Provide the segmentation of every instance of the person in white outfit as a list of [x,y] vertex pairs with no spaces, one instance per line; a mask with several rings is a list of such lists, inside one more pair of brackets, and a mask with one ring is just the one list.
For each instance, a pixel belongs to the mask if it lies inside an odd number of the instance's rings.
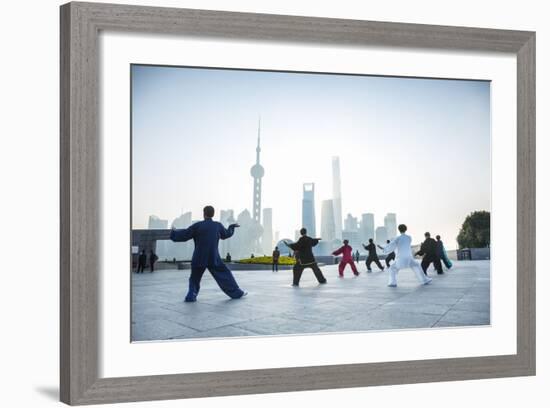
[[433,279],[425,275],[419,263],[413,258],[411,246],[411,237],[405,233],[407,229],[406,225],[400,224],[398,228],[400,235],[393,239],[389,244],[385,246],[383,250],[385,254],[388,254],[395,250],[396,256],[395,262],[389,267],[389,278],[388,287],[397,287],[397,275],[400,269],[406,268],[410,268],[414,271],[419,282],[424,285],[429,284]]

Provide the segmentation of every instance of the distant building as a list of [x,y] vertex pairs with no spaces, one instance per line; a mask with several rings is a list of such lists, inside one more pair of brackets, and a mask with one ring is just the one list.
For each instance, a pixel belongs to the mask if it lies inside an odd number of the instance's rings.
[[375,237],[374,214],[370,213],[366,213],[361,215],[360,234],[360,239],[362,243],[366,243],[370,238],[374,239]]
[[350,214],[348,214],[344,222],[344,229],[348,231],[354,231],[354,232],[358,231],[358,221],[356,217],[354,217]]
[[262,246],[264,254],[268,255],[272,253],[273,247],[273,240],[272,217],[272,208],[264,208],[263,211],[263,225]]
[[394,213],[387,213],[387,214],[384,218],[384,225],[386,229],[387,235],[387,239],[392,239],[396,237],[397,235],[397,229],[396,214]]
[[332,180],[333,194],[332,198],[333,204],[334,222],[335,238],[340,239],[342,238],[342,208],[341,187],[340,166],[339,157],[335,155],[332,159]]
[[326,241],[333,241],[336,237],[335,228],[334,213],[333,200],[322,200],[321,217],[321,238]]
[[186,212],[173,220],[171,227],[178,228],[178,229],[185,228],[189,227],[192,223],[192,213],[190,212]]
[[[234,210],[230,209],[226,210],[220,210],[220,221],[226,229],[230,224],[235,223]],[[219,251],[223,258],[228,253],[230,253],[233,258],[234,254],[232,252],[232,239],[225,240],[219,240]]]
[[375,233],[375,242],[380,245],[386,245],[386,241],[388,238],[387,229],[381,226],[376,228]]
[[344,229],[342,233],[342,240],[348,239],[350,245],[355,249],[359,249],[361,239],[360,238],[360,231],[358,227],[358,221],[356,217],[354,217],[349,213],[344,221]]
[[304,183],[303,186],[302,213],[302,226],[307,229],[308,235],[313,237],[316,236],[316,230],[315,207],[315,187],[314,183]]
[[[148,229],[168,229],[168,221],[161,219],[155,215],[150,215],[148,222]],[[158,241],[156,245],[156,255],[160,258],[167,258],[167,241]]]
[[359,231],[357,229],[354,231],[347,230],[345,229],[342,233],[342,238],[343,240],[348,239],[349,243],[353,248],[355,250],[359,249],[361,246]]
[[168,227],[168,221],[166,220],[161,219],[157,216],[155,215],[151,215],[149,216],[148,225],[148,229],[167,229]]
[[232,238],[230,238],[231,242],[232,254],[233,259],[248,258],[252,253],[257,255],[263,252],[261,246],[259,246],[259,241],[263,234],[263,227],[253,219],[249,211],[245,209],[238,216],[236,222],[241,226],[235,232]]

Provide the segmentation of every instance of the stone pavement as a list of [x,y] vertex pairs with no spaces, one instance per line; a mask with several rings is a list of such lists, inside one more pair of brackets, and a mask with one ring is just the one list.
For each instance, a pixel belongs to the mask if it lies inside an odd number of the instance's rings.
[[388,271],[366,273],[364,263],[359,264],[361,273],[356,279],[347,267],[344,279],[338,278],[336,264],[321,268],[329,283],[318,285],[310,269],[304,270],[300,288],[291,287],[292,271],[235,271],[235,276],[240,286],[250,293],[244,299],[231,300],[220,290],[209,273],[205,271],[197,303],[183,303],[189,274],[188,270],[166,270],[132,275],[132,341],[246,336],[255,336],[335,332],[486,325],[490,324],[490,280],[489,261],[455,261],[452,269],[439,277],[432,269],[428,273],[434,278],[431,285],[419,286],[411,269],[400,270],[397,288],[387,288]]

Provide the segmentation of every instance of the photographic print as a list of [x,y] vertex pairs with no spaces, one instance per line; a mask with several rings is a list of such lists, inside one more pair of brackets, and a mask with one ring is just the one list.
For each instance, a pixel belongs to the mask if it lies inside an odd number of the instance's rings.
[[380,330],[411,330],[490,325],[491,81],[169,66],[133,64],[131,68],[131,263],[131,341],[147,341],[356,332]]

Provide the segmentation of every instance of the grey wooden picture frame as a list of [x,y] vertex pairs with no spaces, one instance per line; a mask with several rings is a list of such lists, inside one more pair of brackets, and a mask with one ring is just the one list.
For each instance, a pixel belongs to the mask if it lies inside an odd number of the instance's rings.
[[[395,23],[259,14],[73,2],[60,7],[60,186],[60,400],[73,405],[263,393],[443,381],[535,375],[535,32]],[[287,368],[115,378],[99,378],[98,356],[100,239],[99,218],[100,177],[99,112],[98,79],[99,71],[98,36],[101,30],[191,36],[201,36],[355,46],[360,47],[370,45],[508,53],[516,54],[517,61],[517,353],[513,355]]]

